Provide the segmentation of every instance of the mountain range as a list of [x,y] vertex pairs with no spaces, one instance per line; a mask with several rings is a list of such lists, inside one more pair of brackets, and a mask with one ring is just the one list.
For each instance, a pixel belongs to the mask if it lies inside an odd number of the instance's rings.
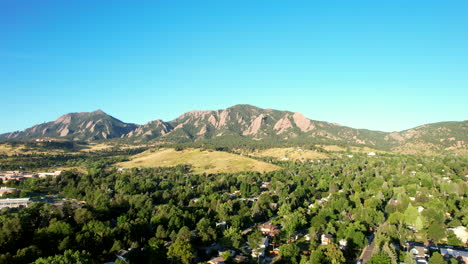
[[468,120],[457,122],[443,122],[424,125],[398,132],[385,132],[351,128],[334,123],[313,120],[309,119],[300,113],[270,109],[264,109],[249,105],[236,105],[226,109],[203,111],[190,111],[171,121],[155,120],[142,125],[122,122],[100,110],[92,112],[72,113],[66,114],[53,121],[37,125],[27,129],[0,135],[0,141],[23,141],[46,138],[63,139],[78,141],[88,141],[118,139],[134,142],[160,141],[165,142],[188,142],[226,140],[236,141],[267,142],[305,144],[333,144],[371,147],[377,149],[404,152],[466,150],[468,146]]

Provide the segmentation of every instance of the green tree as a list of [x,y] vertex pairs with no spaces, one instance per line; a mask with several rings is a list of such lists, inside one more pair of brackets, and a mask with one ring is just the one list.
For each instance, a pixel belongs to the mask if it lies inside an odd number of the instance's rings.
[[93,217],[92,213],[87,209],[85,208],[80,208],[76,210],[75,211],[74,216],[74,220],[79,224],[84,224],[94,218]]
[[286,244],[282,245],[279,249],[279,255],[282,257],[284,257],[291,260],[292,263],[296,263],[297,262],[297,258],[299,255],[300,249],[296,244],[292,243],[290,244]]
[[447,244],[450,245],[459,246],[463,246],[463,242],[456,236],[452,230],[449,230],[447,234]]
[[164,226],[160,225],[158,225],[155,236],[160,239],[166,239],[167,237],[167,233],[165,229],[164,230]]
[[295,212],[291,214],[284,217],[283,224],[283,229],[287,237],[294,235],[298,229],[306,224],[307,222],[305,217],[304,214],[299,211],[295,211]]
[[429,264],[446,264],[446,263],[442,256],[439,252],[435,252],[431,257],[429,260]]
[[331,264],[336,264],[345,263],[345,259],[341,250],[334,244],[330,244],[325,247],[325,254],[327,258]]
[[320,246],[317,250],[312,253],[311,256],[310,260],[311,264],[338,264],[345,263],[345,259],[342,252],[337,247],[335,244],[331,244],[324,246]]
[[183,226],[179,231],[177,235],[177,236],[176,240],[181,241],[188,243],[191,241],[192,234],[190,230],[187,226]]
[[392,263],[390,258],[387,254],[381,253],[379,253],[372,256],[367,263],[370,264],[390,264]]
[[84,251],[82,252],[70,250],[66,250],[63,255],[58,255],[52,256],[45,258],[40,258],[35,261],[34,264],[92,264],[92,260],[89,254]]
[[407,264],[416,264],[416,261],[415,261],[412,253],[410,252],[409,252],[405,254],[404,263]]
[[325,264],[329,263],[326,258],[323,247],[319,247],[318,249],[312,252],[310,259],[310,263],[313,264]]
[[168,249],[167,255],[169,259],[175,263],[188,264],[190,264],[191,260],[195,257],[194,256],[191,244],[180,240],[178,240],[172,244]]
[[230,263],[232,260],[232,255],[230,251],[224,251],[221,255],[221,256],[224,260],[225,263]]
[[206,218],[202,218],[197,224],[196,230],[198,231],[198,234],[201,238],[204,243],[208,243],[215,240],[216,238],[216,231],[211,225],[210,221]]
[[427,231],[427,234],[429,238],[430,238],[436,242],[437,242],[446,237],[445,229],[446,231],[446,229],[444,224],[442,223],[432,222],[429,227]]
[[248,239],[247,239],[250,246],[253,249],[257,248],[260,243],[260,242],[262,238],[262,233],[259,231],[255,231],[248,235]]
[[223,233],[223,237],[222,241],[225,246],[228,247],[238,248],[240,245],[242,241],[242,237],[241,232],[238,228],[232,227],[228,227]]

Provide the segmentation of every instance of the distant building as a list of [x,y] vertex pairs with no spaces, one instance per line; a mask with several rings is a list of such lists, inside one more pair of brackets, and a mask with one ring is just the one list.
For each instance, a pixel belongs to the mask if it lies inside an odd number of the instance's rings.
[[457,249],[453,248],[440,248],[440,254],[446,258],[452,257],[457,259],[461,259],[460,258],[465,262],[463,263],[468,263],[468,250]]
[[374,152],[370,152],[366,155],[371,156],[376,156],[376,153]]
[[428,248],[423,244],[425,243],[415,242],[408,242],[407,241],[406,246],[408,249],[413,255],[413,257],[416,263],[419,264],[427,264],[428,262],[429,255],[428,254]]
[[119,251],[115,253],[116,257],[120,260],[121,260],[125,262],[127,261],[129,254],[129,250],[130,250],[132,249],[127,250],[121,249]]
[[53,172],[46,172],[38,173],[38,175],[40,178],[44,178],[48,176],[50,176],[54,177],[58,176],[63,172],[61,171],[57,171]]
[[259,226],[259,230],[264,234],[273,237],[279,235],[280,231],[281,232],[277,226],[271,223],[267,223]]
[[238,263],[242,263],[247,262],[247,257],[242,255],[236,255],[234,258],[234,262]]
[[207,264],[224,264],[225,262],[224,258],[222,257],[218,257],[214,258],[208,261]]
[[270,182],[266,181],[265,182],[264,181],[260,187],[262,189],[267,189],[270,184]]
[[227,223],[224,221],[222,222],[216,222],[216,227],[225,228]]
[[456,236],[465,244],[468,243],[468,235],[467,228],[463,226],[459,226],[455,228],[451,228],[447,229],[453,231]]
[[323,245],[327,245],[331,243],[332,242],[333,236],[329,234],[322,234],[321,237],[321,244]]
[[389,204],[393,206],[397,206],[400,202],[397,200],[392,198],[388,201],[388,205]]
[[27,207],[30,202],[31,204],[31,202],[30,198],[9,198],[5,199],[0,199],[0,209],[3,208],[14,208]]
[[24,180],[24,177],[19,175],[13,174],[3,174],[5,175],[0,175],[0,181],[1,179],[3,183],[7,182],[11,180],[15,180],[20,181]]
[[421,206],[418,206],[418,211],[420,214],[423,210],[424,211],[425,208]]
[[4,196],[2,195],[6,193],[11,193],[18,192],[20,191],[15,188],[4,187],[0,187],[0,197]]
[[37,142],[52,142],[56,141],[56,139],[50,138],[39,138],[34,140]]
[[345,239],[341,239],[339,242],[339,248],[342,250],[346,249],[347,245],[347,240]]
[[259,257],[264,257],[265,253],[265,249],[268,247],[269,243],[268,237],[263,237],[260,242],[257,248],[252,249],[252,257],[256,258]]

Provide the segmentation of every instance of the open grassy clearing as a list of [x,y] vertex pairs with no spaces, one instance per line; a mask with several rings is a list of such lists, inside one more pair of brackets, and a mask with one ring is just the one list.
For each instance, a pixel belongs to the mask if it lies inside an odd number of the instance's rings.
[[390,153],[388,152],[371,148],[367,147],[364,147],[350,146],[348,149],[344,147],[335,145],[319,145],[317,146],[327,151],[334,152],[344,152],[349,150],[350,152],[357,153],[367,153],[371,152],[380,153]]
[[273,148],[261,150],[257,150],[246,154],[257,157],[272,157],[276,158],[280,160],[302,160],[300,161],[319,159],[325,159],[329,158],[329,155],[315,151],[299,148],[289,148]]
[[89,143],[91,144],[84,145],[80,145],[80,151],[87,152],[99,151],[101,150],[110,149],[114,146],[102,143]]
[[40,154],[60,154],[65,152],[65,150],[59,149],[47,149],[47,150],[39,148],[31,147],[29,147],[23,144],[18,144],[14,145],[14,146],[8,143],[0,143],[0,154],[10,156],[15,155],[19,155]]
[[93,143],[89,143],[84,145],[79,145],[79,151],[84,152],[89,152],[104,151],[108,150],[109,151],[113,149],[114,148],[122,150],[135,149],[143,147],[155,147],[154,143],[150,145],[146,144],[119,144]]
[[0,144],[0,154],[5,155],[11,155],[23,153],[19,147],[12,147],[11,145],[5,144]]
[[264,162],[259,161],[239,155],[218,151],[213,151],[197,149],[187,149],[180,151],[170,148],[165,149],[155,150],[154,149],[143,152],[132,157],[130,161],[118,163],[116,166],[125,168],[138,167],[169,167],[181,164],[187,164],[192,165],[195,172],[198,173],[208,173],[231,172],[250,171],[267,172],[281,169],[280,167]]
[[320,145],[318,146],[327,151],[337,152],[346,151],[347,149],[343,147],[335,145]]

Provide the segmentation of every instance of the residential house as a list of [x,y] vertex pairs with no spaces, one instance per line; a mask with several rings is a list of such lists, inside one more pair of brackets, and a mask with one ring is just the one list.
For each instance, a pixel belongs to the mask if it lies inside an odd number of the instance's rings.
[[462,260],[465,262],[463,263],[468,263],[468,250],[466,247],[464,250],[460,248],[456,247],[458,248],[441,247],[440,250],[441,255],[445,257],[446,259],[452,257],[452,258],[456,258],[458,260]]
[[429,259],[428,250],[427,246],[420,242],[407,242],[406,245],[407,249],[413,254],[413,257],[417,264],[427,264]]
[[339,242],[339,247],[341,250],[345,250],[347,246],[347,240],[345,239],[341,239]]
[[222,257],[218,257],[214,258],[208,261],[207,264],[224,264],[225,262],[224,258]]
[[279,235],[280,231],[281,232],[279,228],[275,225],[271,223],[266,223],[264,224],[259,226],[259,230],[264,234],[273,237]]
[[323,245],[327,245],[331,243],[332,243],[333,236],[329,234],[322,234],[321,237],[321,244]]
[[2,195],[6,193],[11,193],[18,192],[20,191],[15,188],[4,187],[0,187],[0,197],[4,196]]
[[267,189],[270,184],[270,182],[266,181],[261,183],[263,184],[259,187],[262,189]]
[[268,236],[262,238],[257,248],[252,249],[252,253],[251,254],[253,258],[264,257],[265,253],[265,249],[268,247],[269,243],[269,241]]

